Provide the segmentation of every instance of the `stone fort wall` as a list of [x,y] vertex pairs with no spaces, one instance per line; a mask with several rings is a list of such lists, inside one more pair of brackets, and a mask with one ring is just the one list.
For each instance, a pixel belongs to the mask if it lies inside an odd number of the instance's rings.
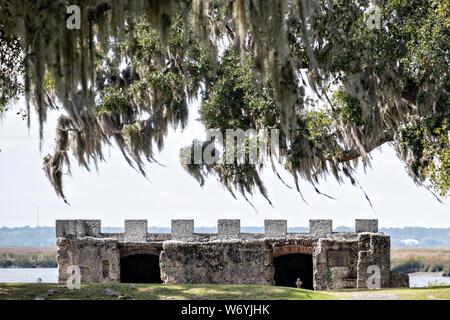
[[367,287],[367,280],[370,275],[367,271],[370,266],[379,266],[382,288],[405,283],[405,278],[398,274],[392,275],[390,271],[390,237],[378,232],[378,220],[356,219],[355,224],[355,232],[333,232],[332,220],[310,220],[310,229],[308,233],[287,233],[287,220],[266,220],[264,224],[264,234],[242,233],[239,220],[219,219],[217,228],[218,232],[213,234],[194,233],[194,220],[171,220],[171,234],[162,234],[148,233],[148,220],[125,220],[125,233],[109,234],[101,233],[101,220],[56,220],[56,226],[58,253],[59,275],[60,282],[66,281],[68,275],[65,271],[69,265],[79,265],[83,282],[121,282],[121,261],[126,257],[138,254],[146,254],[158,257],[161,282],[165,283],[234,284],[254,284],[275,285],[277,277],[277,258],[289,255],[300,255],[312,258],[312,279],[314,289],[319,290]]

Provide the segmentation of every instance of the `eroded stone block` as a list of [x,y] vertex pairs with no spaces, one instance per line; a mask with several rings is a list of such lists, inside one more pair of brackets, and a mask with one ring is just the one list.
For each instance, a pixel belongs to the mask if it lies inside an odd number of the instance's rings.
[[378,219],[355,219],[355,232],[358,233],[367,232],[378,233]]
[[219,219],[218,222],[218,235],[224,237],[239,237],[240,235],[240,220],[236,219]]
[[124,241],[127,242],[145,242],[147,238],[147,233],[148,225],[147,220],[125,220],[125,226]]
[[265,233],[265,237],[268,238],[282,238],[286,237],[287,233],[287,220],[265,220],[264,225]]
[[56,220],[56,237],[66,237],[70,238],[73,237],[78,238],[87,237],[99,237],[101,234],[101,220],[89,220],[80,219],[76,220]]
[[65,237],[69,237],[71,236],[75,237],[76,235],[75,220],[56,220],[56,228],[55,226],[56,232],[56,237],[58,238]]
[[188,219],[177,219],[171,221],[171,229],[172,239],[176,240],[178,239],[182,240],[183,239],[188,239],[193,237],[194,229],[194,220]]
[[330,219],[312,219],[314,220],[310,220],[310,233],[311,235],[320,236],[331,235],[332,233],[332,220]]

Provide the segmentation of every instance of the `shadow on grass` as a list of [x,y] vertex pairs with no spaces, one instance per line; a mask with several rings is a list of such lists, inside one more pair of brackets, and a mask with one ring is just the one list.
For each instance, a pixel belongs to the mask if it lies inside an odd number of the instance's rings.
[[[51,284],[0,284],[0,299],[19,299],[32,300],[39,296],[49,300],[60,299],[103,300],[118,299],[119,294],[129,299],[148,300],[202,300],[215,299],[219,300],[223,299],[238,300],[260,299],[283,300],[291,299],[302,300],[315,300],[328,299],[333,298],[326,294],[302,289],[268,286],[242,285],[182,285],[124,284],[117,283],[113,284],[83,284],[80,290],[69,290],[65,285]],[[107,294],[105,289],[109,288],[118,294],[112,296]],[[53,294],[48,294],[52,289],[56,289]]]

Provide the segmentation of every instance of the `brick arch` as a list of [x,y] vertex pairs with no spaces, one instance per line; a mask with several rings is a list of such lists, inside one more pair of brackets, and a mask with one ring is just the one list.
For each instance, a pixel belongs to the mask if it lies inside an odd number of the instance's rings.
[[291,254],[313,254],[313,246],[300,245],[296,245],[292,244],[294,245],[287,245],[275,246],[273,249],[273,258]]
[[133,244],[135,245],[123,245],[119,250],[120,254],[120,258],[129,257],[127,256],[136,255],[154,255],[159,257],[160,253],[162,250],[162,245],[157,245],[147,244],[137,245]]

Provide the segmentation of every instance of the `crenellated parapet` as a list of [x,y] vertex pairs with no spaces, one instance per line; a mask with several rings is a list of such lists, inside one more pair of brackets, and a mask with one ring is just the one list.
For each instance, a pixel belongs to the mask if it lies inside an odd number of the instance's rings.
[[56,238],[63,237],[71,238],[94,237],[101,237],[101,220],[86,220],[78,219],[76,220],[56,220]]
[[221,237],[232,237],[239,238],[241,234],[241,227],[240,220],[238,219],[219,219],[218,222],[218,236]]
[[315,236],[328,236],[332,234],[333,233],[332,226],[332,220],[328,219],[321,219],[317,220],[310,220],[310,233]]
[[125,242],[146,242],[147,238],[148,227],[148,223],[147,220],[125,220],[125,224],[124,239]]
[[264,236],[268,238],[286,238],[287,234],[287,220],[265,220],[264,223]]
[[369,232],[374,233],[378,233],[378,220],[376,219],[356,219],[355,222],[355,232],[358,233]]
[[260,233],[243,232],[240,219],[218,219],[216,233],[195,233],[195,221],[191,219],[172,219],[170,233],[148,233],[148,221],[135,219],[124,221],[124,233],[102,233],[100,220],[56,220],[56,227],[58,254],[59,282],[64,283],[72,273],[70,267],[77,266],[80,271],[81,281],[103,283],[114,282],[183,284],[187,283],[216,284],[249,284],[291,286],[297,285],[297,279],[301,278],[304,289],[327,290],[338,290],[348,288],[365,288],[371,286],[372,272],[377,272],[379,287],[398,286],[408,286],[407,276],[390,272],[390,237],[378,232],[378,221],[374,219],[356,219],[354,232],[333,232],[333,221],[329,219],[310,220],[308,232],[298,233],[288,232],[288,220],[270,219],[264,221],[264,231]]
[[280,239],[304,237],[315,238],[340,237],[350,236],[365,232],[374,233],[378,233],[378,220],[374,219],[355,219],[355,232],[333,232],[333,223],[331,219],[313,219],[309,221],[309,232],[305,233],[289,233],[287,220],[274,219],[264,220],[264,233],[243,233],[241,229],[241,222],[237,219],[219,219],[217,225],[217,233],[208,234],[198,233],[194,232],[195,221],[191,219],[175,219],[171,221],[171,230],[170,234],[156,234],[148,232],[148,221],[144,219],[138,220],[125,220],[124,227],[124,232],[120,234],[110,234],[101,232],[101,220],[56,220],[56,234],[58,238],[82,238],[86,237],[103,238],[109,238],[113,237],[117,238],[121,241],[129,243],[143,243],[149,241],[159,241],[174,240],[178,241],[203,240],[211,239],[215,240],[226,239]]
[[183,220],[181,219],[174,219],[176,220],[171,220],[171,231],[172,239],[177,240],[185,240],[192,239],[194,235],[194,220],[190,219]]

